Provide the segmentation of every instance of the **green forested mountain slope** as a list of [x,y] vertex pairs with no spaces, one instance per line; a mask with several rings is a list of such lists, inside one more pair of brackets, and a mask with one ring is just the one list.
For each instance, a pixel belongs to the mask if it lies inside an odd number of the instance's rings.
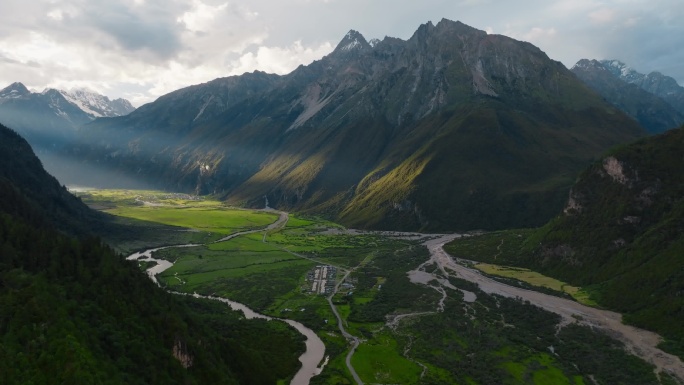
[[60,185],[56,179],[47,173],[27,142],[15,132],[0,125],[0,183],[3,187],[4,194],[14,194],[22,197],[13,200],[9,199],[0,200],[0,206],[8,215],[29,217],[43,221],[45,226],[51,226],[72,234],[81,234],[95,222],[98,215],[87,208],[80,200],[69,193],[64,186]]
[[[515,231],[488,235],[493,238],[501,238],[501,242],[490,242],[491,248],[475,253],[464,253],[463,243],[456,242],[447,249],[458,256],[529,267],[573,284],[590,288],[601,305],[625,313],[625,320],[636,325],[657,331],[669,339],[668,344],[684,356],[684,232],[684,128],[680,128],[612,150],[585,171],[573,187],[564,212],[540,229],[532,231],[524,238],[519,238]],[[507,251],[500,254],[502,244]]]
[[264,195],[274,207],[322,214],[352,226],[415,229],[465,229],[541,225],[559,209],[578,172],[609,147],[646,134],[637,123],[601,99],[562,65],[531,44],[474,29],[459,22],[443,20],[436,25],[424,23],[408,41],[388,37],[372,46],[357,32],[351,30],[330,55],[281,77],[257,73],[223,79],[171,93],[123,118],[97,120],[84,131],[83,143],[73,147],[71,155],[83,161],[125,171],[166,188],[218,194],[235,204],[262,205]]
[[299,366],[297,358],[303,348],[299,334],[280,323],[241,320],[241,316],[222,305],[173,296],[160,290],[140,271],[95,238],[72,238],[56,230],[55,219],[75,221],[79,218],[69,215],[86,212],[87,208],[64,191],[53,178],[47,178],[27,143],[15,133],[0,125],[0,154],[11,154],[11,162],[5,157],[0,159],[2,174],[0,178],[0,384],[184,384],[249,383],[270,384],[294,374]]

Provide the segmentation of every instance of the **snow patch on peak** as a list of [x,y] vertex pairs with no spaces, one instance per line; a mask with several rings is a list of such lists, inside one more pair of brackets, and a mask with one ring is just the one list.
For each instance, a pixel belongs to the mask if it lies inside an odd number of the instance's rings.
[[359,32],[354,30],[350,30],[340,42],[334,51],[340,51],[347,52],[371,47],[364,37]]
[[618,60],[601,60],[600,63],[614,75],[630,83],[638,82],[646,76],[638,72],[624,63]]
[[616,60],[614,60],[609,63],[609,65],[619,70],[621,75],[621,76],[625,77],[630,75],[631,74],[637,72],[624,63],[620,61]]
[[0,99],[14,99],[24,97],[30,94],[30,92],[23,84],[19,82],[15,82],[0,91]]
[[570,69],[589,69],[596,68],[596,61],[587,59],[581,59]]
[[345,36],[344,38],[347,39],[356,40],[360,34],[359,32],[354,30],[350,30]]
[[59,90],[59,91],[67,100],[75,105],[89,115],[96,117],[101,117],[105,116],[101,109],[104,107],[104,103],[109,101],[109,99],[93,93],[78,89],[73,89],[69,91]]
[[111,117],[125,115],[133,111],[134,108],[126,100],[116,101],[112,101],[107,97],[89,89],[85,88],[72,88],[70,91],[58,90],[69,102],[75,105],[87,114],[94,118],[103,117]]
[[361,44],[361,42],[359,40],[355,39],[353,40],[344,46],[340,48],[340,49],[344,51],[348,51],[360,46]]

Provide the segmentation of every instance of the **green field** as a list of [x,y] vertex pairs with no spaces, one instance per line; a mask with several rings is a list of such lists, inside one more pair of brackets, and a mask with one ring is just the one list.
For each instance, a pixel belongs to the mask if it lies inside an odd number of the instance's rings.
[[268,213],[212,207],[150,207],[145,206],[138,208],[126,207],[107,210],[107,212],[115,215],[182,227],[197,230],[222,234],[229,234],[239,230],[263,227],[275,221],[278,216]]
[[414,384],[418,382],[422,369],[419,365],[407,359],[401,355],[401,348],[393,336],[383,333],[381,334],[376,334],[372,340],[362,344],[358,347],[352,359],[352,363],[355,369],[363,381],[367,383],[404,384]]
[[178,194],[155,191],[129,190],[88,190],[75,193],[91,207],[112,215],[112,224],[102,236],[120,252],[127,253],[155,246],[191,243],[208,243],[228,234],[242,230],[264,227],[278,219],[276,214],[256,211],[244,210],[226,206],[220,201],[196,197],[185,194]]
[[485,263],[478,263],[473,267],[487,274],[497,276],[519,280],[534,286],[548,288],[557,291],[566,293],[570,295],[577,301],[589,306],[597,306],[596,302],[591,300],[588,293],[581,288],[573,286],[561,281],[541,274],[528,269],[515,267],[503,266]]
[[540,354],[529,358],[521,362],[507,362],[501,365],[506,370],[520,383],[529,383],[535,385],[583,385],[585,384],[581,376],[573,376],[571,380],[564,374],[562,370],[557,367],[557,362],[549,355],[545,353]]
[[77,194],[88,205],[117,216],[142,220],[156,223],[206,231],[214,231],[225,234],[240,230],[263,227],[277,220],[277,214],[266,212],[250,210],[245,210],[225,205],[220,201],[183,194],[141,190],[88,190]]

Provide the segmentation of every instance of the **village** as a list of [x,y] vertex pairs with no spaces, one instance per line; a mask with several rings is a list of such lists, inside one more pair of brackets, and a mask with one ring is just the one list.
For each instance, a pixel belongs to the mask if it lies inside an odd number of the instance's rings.
[[307,274],[307,282],[311,283],[310,292],[314,294],[329,294],[333,293],[335,286],[335,281],[337,273],[337,267],[326,265],[318,265]]

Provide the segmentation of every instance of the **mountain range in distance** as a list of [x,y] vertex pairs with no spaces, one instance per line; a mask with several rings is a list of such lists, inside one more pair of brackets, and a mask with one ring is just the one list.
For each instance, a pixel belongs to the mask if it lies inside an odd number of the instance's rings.
[[367,41],[359,32],[349,31],[331,54],[282,76],[258,72],[218,79],[172,92],[124,116],[85,119],[77,139],[60,150],[62,170],[89,169],[93,172],[77,172],[67,183],[98,185],[91,176],[106,173],[106,187],[117,187],[110,183],[144,181],[145,186],[202,194],[215,194],[237,205],[260,206],[265,195],[275,207],[326,216],[353,227],[438,230],[493,229],[542,225],[561,208],[578,173],[609,147],[680,125],[684,114],[676,108],[680,88],[673,79],[657,74],[642,75],[615,61],[599,62],[598,70],[590,73],[582,60],[571,71],[530,44],[499,35],[491,35],[461,23],[444,19],[437,24],[423,24],[408,41],[389,37]]
[[0,100],[7,104],[10,100],[32,100],[42,99],[49,100],[53,103],[48,103],[52,109],[56,111],[58,115],[64,115],[64,111],[60,110],[60,103],[64,102],[58,99],[57,95],[61,95],[67,102],[78,107],[84,113],[92,119],[103,117],[113,117],[125,115],[135,110],[135,109],[128,100],[121,98],[111,100],[106,96],[99,94],[94,91],[83,88],[76,88],[68,91],[51,88],[47,88],[41,92],[35,92],[28,90],[21,82],[15,82],[0,91]]
[[41,92],[33,92],[29,90],[20,82],[15,82],[0,91],[0,122],[14,129],[27,139],[31,145],[39,151],[53,147],[57,147],[76,138],[75,132],[77,128],[97,118],[104,117],[112,117],[125,115],[135,110],[129,101],[122,99],[111,100],[107,97],[86,89],[73,89],[68,91],[48,88]]
[[672,128],[680,126],[684,121],[684,88],[678,85],[674,79],[657,72],[653,72],[647,75],[641,74],[619,61],[615,60],[594,60],[582,59],[571,69],[582,81],[612,104],[636,120],[651,133],[659,133]]
[[111,187],[148,187],[119,174],[113,174],[99,167],[93,167],[79,163],[59,155],[64,147],[80,140],[82,127],[95,119],[125,115],[135,110],[129,101],[122,99],[112,100],[108,97],[86,89],[73,89],[68,91],[48,88],[41,92],[30,91],[23,83],[16,82],[0,90],[0,123],[12,128],[28,141],[50,174],[54,175],[64,184],[92,183],[96,185]]

